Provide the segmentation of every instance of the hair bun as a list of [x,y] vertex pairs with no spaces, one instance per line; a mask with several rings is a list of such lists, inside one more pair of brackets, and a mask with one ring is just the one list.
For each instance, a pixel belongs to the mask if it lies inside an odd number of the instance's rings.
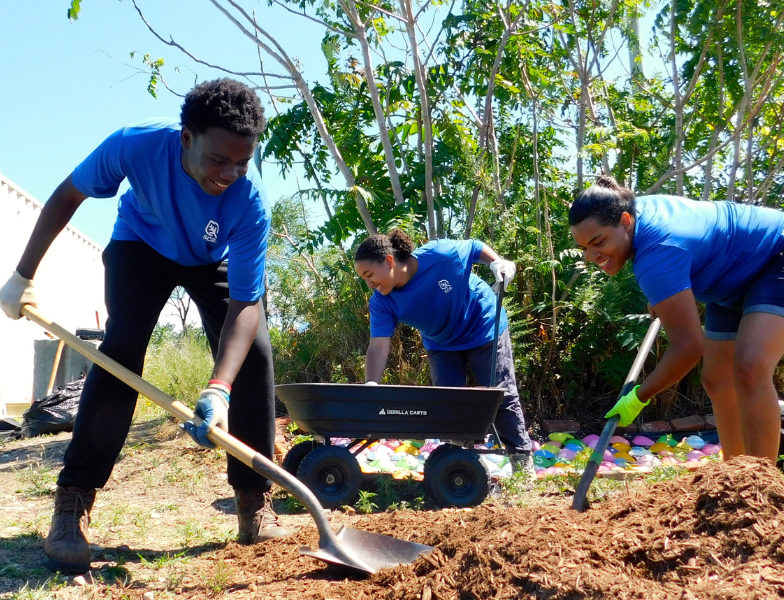
[[621,188],[613,176],[602,174],[597,177],[595,185],[607,188],[616,191],[620,191]]

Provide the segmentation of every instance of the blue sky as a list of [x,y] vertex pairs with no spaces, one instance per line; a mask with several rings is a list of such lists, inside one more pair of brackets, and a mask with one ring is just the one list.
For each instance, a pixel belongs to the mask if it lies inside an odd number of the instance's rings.
[[[164,74],[171,87],[181,94],[191,88],[197,78],[201,81],[221,76],[220,72],[196,64],[181,53],[157,40],[143,23],[130,0],[83,0],[80,20],[71,23],[66,15],[70,0],[21,0],[0,2],[0,21],[4,26],[0,41],[0,60],[4,70],[0,92],[0,172],[43,203],[59,183],[110,133],[132,122],[158,116],[178,116],[181,99],[160,87],[157,101],[145,91],[148,77],[141,69],[143,53],[165,60]],[[150,23],[165,39],[171,37],[201,59],[235,70],[259,71],[256,47],[207,0],[136,0]],[[325,80],[326,63],[320,49],[322,27],[264,2],[256,2],[259,21],[302,65],[306,81]],[[71,222],[101,245],[108,243],[116,212],[116,199],[87,199]],[[296,178],[283,179],[275,165],[265,165],[261,172],[271,201],[297,191]],[[311,204],[315,220],[324,217],[319,205]],[[282,72],[272,60],[267,58],[266,70]],[[268,115],[275,114],[264,94],[261,95]],[[646,37],[650,21],[643,26],[642,37]]]
[[[80,19],[72,24],[66,15],[70,0],[27,0],[0,3],[0,20],[3,24],[0,47],[3,76],[0,91],[0,172],[43,203],[62,180],[110,133],[132,122],[157,116],[178,116],[181,99],[160,87],[157,101],[146,92],[147,75],[140,71],[143,53],[166,60],[164,74],[171,87],[181,94],[191,88],[197,77],[201,81],[222,76],[220,72],[196,64],[177,50],[164,45],[146,28],[130,0],[83,0]],[[207,0],[136,0],[148,20],[166,40],[170,35],[198,58],[236,70],[259,71],[256,47]],[[301,61],[307,80],[325,79],[326,64],[319,48],[323,30],[317,25],[261,2],[256,3],[260,23],[282,42],[287,52]],[[108,243],[116,213],[116,199],[86,199],[71,223],[101,245]],[[283,180],[275,165],[265,165],[262,174],[271,201],[298,190],[294,179]],[[275,113],[262,95],[268,116]],[[271,60],[264,67],[281,72]]]

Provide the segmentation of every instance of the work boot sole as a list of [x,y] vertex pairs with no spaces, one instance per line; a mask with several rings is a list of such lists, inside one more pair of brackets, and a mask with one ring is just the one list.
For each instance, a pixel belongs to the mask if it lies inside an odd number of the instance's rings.
[[274,539],[278,539],[289,536],[293,533],[288,527],[282,526],[275,527],[260,531],[257,537],[257,541],[261,542]]
[[46,568],[53,572],[59,572],[65,574],[83,574],[89,571],[91,566],[90,562],[82,563],[66,563],[46,556],[44,563]]

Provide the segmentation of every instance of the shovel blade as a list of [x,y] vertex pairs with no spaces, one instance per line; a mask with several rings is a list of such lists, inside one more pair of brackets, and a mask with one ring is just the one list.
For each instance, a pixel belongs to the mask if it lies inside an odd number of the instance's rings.
[[340,546],[336,547],[328,543],[316,550],[304,546],[299,549],[301,553],[325,562],[341,565],[370,573],[376,573],[380,569],[393,567],[403,564],[410,564],[421,555],[432,551],[433,547],[418,543],[401,540],[390,536],[353,529],[344,526],[335,534]]

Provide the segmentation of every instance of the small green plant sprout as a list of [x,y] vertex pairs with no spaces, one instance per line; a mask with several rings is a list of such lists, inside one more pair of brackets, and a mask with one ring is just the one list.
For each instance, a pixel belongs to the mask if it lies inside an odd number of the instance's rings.
[[27,583],[18,591],[10,596],[10,600],[42,600],[54,597],[56,591],[61,589],[67,585],[67,582],[63,581],[59,572],[52,577],[48,579],[36,587],[32,587]]
[[293,438],[291,443],[292,447],[300,443],[313,440],[313,436],[309,434],[304,434],[306,435],[298,435]]
[[132,513],[131,517],[132,523],[144,533],[146,530],[148,521],[150,517],[149,513],[144,510],[137,510]]
[[117,584],[124,588],[129,584],[132,578],[130,572],[123,566],[117,565],[105,566],[98,574],[96,579],[105,584]]
[[297,498],[292,495],[289,495],[284,499],[282,507],[282,512],[285,514],[293,514],[300,513],[305,511],[305,507]]
[[204,532],[202,525],[197,521],[193,519],[189,519],[189,520],[179,525],[178,530],[180,534],[183,538],[186,545],[190,545],[195,540],[199,540],[203,538]]
[[648,483],[655,483],[675,479],[689,472],[683,467],[676,465],[662,465],[664,466],[655,467],[650,473],[645,476],[645,481]]
[[151,561],[146,558],[141,554],[137,554],[140,560],[140,563],[145,567],[155,570],[159,570],[165,566],[169,566],[173,563],[180,561],[184,562],[188,560],[187,551],[182,551],[174,554],[167,552],[155,558]]
[[[387,507],[396,510],[397,506],[401,499],[396,486],[396,480],[388,477],[379,477],[376,484],[377,498],[381,506]],[[394,504],[395,508],[392,508]]]
[[359,491],[360,496],[355,505],[357,512],[364,514],[368,514],[372,513],[374,509],[378,509],[378,505],[371,501],[378,494],[364,490]]
[[54,494],[56,487],[56,481],[57,473],[51,469],[39,464],[34,466],[30,465],[23,469],[15,470],[17,480],[20,487],[16,492],[32,497],[45,496]]
[[232,569],[225,563],[223,559],[220,559],[217,563],[215,571],[208,581],[207,585],[213,595],[218,595],[224,592],[230,585],[232,577]]

